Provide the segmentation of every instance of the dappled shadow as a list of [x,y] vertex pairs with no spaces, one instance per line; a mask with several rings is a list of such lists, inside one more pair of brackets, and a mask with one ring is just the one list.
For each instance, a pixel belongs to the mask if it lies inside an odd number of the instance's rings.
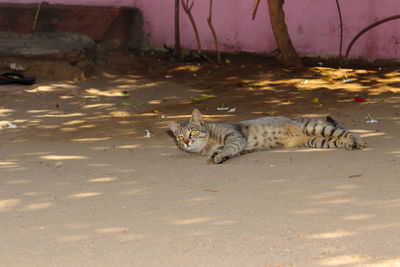
[[[76,255],[87,266],[106,263],[124,265],[123,259],[129,258],[129,266],[150,266],[165,258],[166,266],[177,256],[194,265],[213,266],[217,263],[223,266],[296,266],[299,262],[309,266],[375,266],[398,263],[399,200],[398,193],[399,185],[394,176],[398,171],[400,152],[398,148],[400,118],[398,92],[399,73],[386,70],[336,70],[318,67],[295,72],[255,59],[232,58],[232,64],[227,66],[212,66],[207,63],[182,65],[162,60],[145,65],[146,59],[134,63],[142,65],[121,74],[109,73],[80,84],[67,82],[46,82],[26,88],[11,86],[1,87],[0,114],[2,149],[0,156],[0,188],[1,242],[25,255],[46,259],[49,265],[58,265],[46,255]],[[349,129],[367,138],[369,148],[364,151],[298,149],[261,151],[232,159],[219,166],[206,164],[205,158],[180,152],[167,134],[166,120],[186,121],[194,107],[201,109],[207,121],[233,121],[270,115],[317,116],[332,114]],[[220,106],[237,108],[234,113],[215,109]],[[353,100],[355,96],[367,98],[368,102],[358,103]],[[366,123],[368,114],[379,122],[375,124]],[[143,138],[145,128],[152,131],[150,138]],[[22,265],[27,257],[16,257]],[[8,123],[14,123],[18,128],[8,128]],[[342,79],[353,79],[345,84]]]
[[107,140],[117,136],[143,136],[145,127],[153,128],[154,119],[161,121],[162,114],[158,114],[154,107],[164,106],[175,102],[182,101],[183,97],[189,98],[186,88],[163,83],[143,82],[139,79],[128,78],[110,79],[93,80],[83,84],[69,83],[48,83],[44,85],[37,85],[25,90],[15,87],[4,87],[0,89],[9,92],[7,102],[3,102],[3,106],[14,106],[10,109],[4,108],[0,109],[2,130],[6,131],[9,123],[15,124],[18,128],[13,130],[13,136],[18,137],[32,139],[58,140],[93,141]]
[[[400,72],[386,68],[378,70],[336,69],[321,67],[310,67],[299,70],[282,69],[274,60],[252,56],[231,56],[231,65],[217,66],[204,62],[185,64],[171,62],[162,54],[156,54],[151,57],[132,57],[132,64],[118,65],[118,58],[113,54],[113,64],[101,73],[102,78],[93,78],[83,83],[63,82],[48,82],[25,88],[14,86],[1,86],[0,93],[8,97],[2,103],[0,124],[4,129],[8,123],[14,123],[31,138],[37,137],[44,139],[73,139],[77,141],[94,141],[107,140],[117,137],[142,137],[146,128],[152,131],[155,137],[164,135],[165,129],[165,120],[186,118],[194,107],[199,108],[209,120],[224,121],[233,121],[269,115],[282,115],[297,116],[313,114],[317,116],[331,114],[340,116],[340,110],[345,107],[367,108],[367,104],[354,102],[354,97],[362,97],[370,103],[382,102],[398,95],[400,89],[396,86],[400,78]],[[219,107],[237,108],[235,112],[217,111]],[[120,71],[112,70],[113,66]],[[17,129],[13,135],[18,135]]]

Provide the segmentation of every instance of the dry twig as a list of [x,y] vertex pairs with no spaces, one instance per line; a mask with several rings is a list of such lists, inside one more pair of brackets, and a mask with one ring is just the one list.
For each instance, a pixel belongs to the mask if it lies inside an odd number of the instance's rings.
[[255,20],[256,15],[260,1],[261,0],[256,0],[255,4],[254,5],[253,11],[252,20]]
[[213,0],[210,0],[209,9],[209,16],[207,20],[209,26],[211,30],[214,40],[216,48],[217,56],[217,63],[220,64],[221,64],[221,59],[220,52],[219,43],[216,32],[212,23],[212,10]]
[[191,11],[194,5],[194,0],[192,0],[191,4],[189,6],[189,1],[191,0],[181,0],[181,2],[183,9],[188,16],[193,28],[195,34],[197,46],[197,50],[198,56],[210,62],[211,63],[213,63],[213,61],[206,55],[202,53],[201,43],[199,33],[193,16]]
[[174,55],[177,60],[180,61],[182,60],[182,55],[180,41],[180,35],[179,10],[180,10],[179,3],[180,3],[179,0],[175,0],[175,44]]
[[194,0],[192,0],[192,2],[189,7],[189,0],[181,0],[181,2],[183,9],[188,16],[191,23],[194,31],[197,44],[197,51],[200,56],[202,50],[201,47],[201,43],[199,33],[193,16],[191,11],[193,7],[194,3]]
[[43,2],[41,2],[38,4],[38,8],[37,8],[33,24],[32,29],[34,31],[35,31],[37,22],[41,8]]

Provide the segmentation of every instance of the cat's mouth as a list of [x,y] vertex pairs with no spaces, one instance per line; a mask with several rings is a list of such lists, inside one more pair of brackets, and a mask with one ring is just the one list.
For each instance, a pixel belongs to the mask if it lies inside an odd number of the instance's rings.
[[182,143],[182,148],[184,151],[196,153],[200,151],[202,149],[200,148],[194,143]]
[[190,150],[192,148],[193,144],[187,143],[183,143],[183,148],[186,150]]

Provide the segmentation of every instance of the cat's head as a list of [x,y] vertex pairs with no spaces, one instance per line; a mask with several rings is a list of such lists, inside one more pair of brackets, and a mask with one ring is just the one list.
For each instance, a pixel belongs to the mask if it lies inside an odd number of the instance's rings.
[[202,115],[198,109],[194,109],[191,116],[189,123],[180,124],[175,122],[169,122],[167,123],[176,138],[177,145],[183,150],[187,152],[198,153],[203,149],[207,142],[208,138],[208,132],[204,126],[204,122],[202,118]]

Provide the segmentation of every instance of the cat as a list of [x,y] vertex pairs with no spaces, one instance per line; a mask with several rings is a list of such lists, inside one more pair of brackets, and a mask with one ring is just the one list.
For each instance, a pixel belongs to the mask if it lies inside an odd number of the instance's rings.
[[294,147],[330,148],[341,147],[350,150],[354,148],[359,149],[365,149],[367,145],[365,140],[357,134],[345,130],[340,124],[330,117],[324,119],[314,118],[303,118],[293,119],[282,116],[273,116],[243,121],[236,123],[204,123],[200,110],[194,109],[191,115],[189,123],[180,124],[172,121],[167,123],[176,138],[176,142],[179,148],[186,152],[203,154],[209,157],[209,162],[219,164],[233,157],[241,154],[259,149],[267,149],[281,147],[287,148]]

